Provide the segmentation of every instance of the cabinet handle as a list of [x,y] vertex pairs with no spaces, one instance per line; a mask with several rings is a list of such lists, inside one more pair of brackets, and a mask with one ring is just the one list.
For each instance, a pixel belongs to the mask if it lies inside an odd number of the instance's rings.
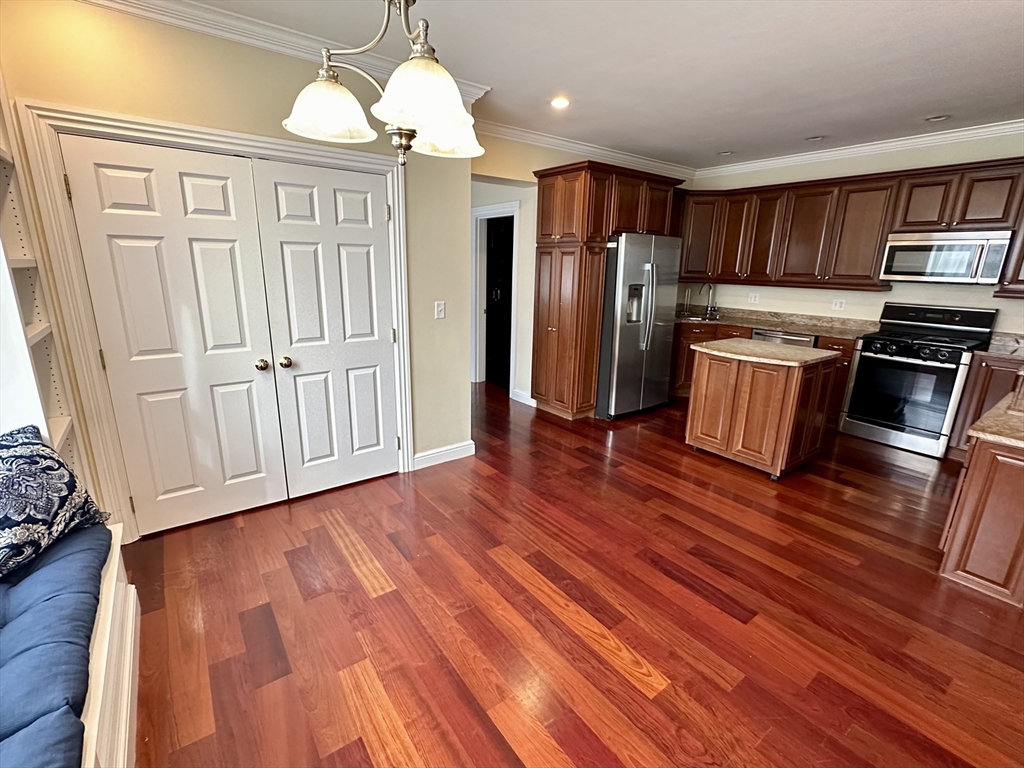
[[981,363],[981,367],[987,367],[987,362],[983,361]]
[[943,227],[948,227],[948,223],[944,222],[943,222],[939,225]]
[[831,277],[827,275],[822,279],[827,280],[831,279],[829,278]]
[[954,221],[953,224],[954,227],[958,225],[959,223],[958,221]]

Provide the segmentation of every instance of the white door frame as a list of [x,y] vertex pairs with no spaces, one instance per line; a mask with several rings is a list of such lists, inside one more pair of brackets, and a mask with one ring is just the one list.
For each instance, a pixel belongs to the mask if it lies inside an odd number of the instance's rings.
[[17,109],[31,173],[31,192],[39,212],[45,241],[40,266],[50,271],[57,299],[51,309],[54,336],[64,348],[70,392],[84,418],[75,425],[83,460],[91,471],[94,486],[90,491],[102,508],[111,513],[112,522],[125,523],[125,543],[139,537],[129,499],[130,493],[108,386],[99,353],[101,347],[71,203],[66,192],[59,134],[70,134],[319,166],[380,175],[386,177],[388,202],[392,213],[389,231],[392,272],[393,322],[398,334],[395,352],[398,423],[401,446],[398,469],[403,472],[413,470],[413,435],[411,394],[404,170],[393,157],[315,144],[133,117],[30,100],[18,100]]
[[471,382],[478,382],[486,379],[486,288],[487,284],[486,267],[486,230],[485,223],[487,219],[509,216],[513,217],[512,280],[511,311],[510,369],[509,392],[511,396],[515,388],[517,295],[519,249],[520,201],[471,208]]

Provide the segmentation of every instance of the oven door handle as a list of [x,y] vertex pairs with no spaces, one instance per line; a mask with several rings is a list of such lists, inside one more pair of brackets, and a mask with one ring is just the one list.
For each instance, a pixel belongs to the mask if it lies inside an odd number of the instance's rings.
[[957,363],[946,363],[901,357],[900,356],[882,355],[861,351],[860,356],[883,360],[891,360],[918,365],[951,369],[955,369],[959,367]]

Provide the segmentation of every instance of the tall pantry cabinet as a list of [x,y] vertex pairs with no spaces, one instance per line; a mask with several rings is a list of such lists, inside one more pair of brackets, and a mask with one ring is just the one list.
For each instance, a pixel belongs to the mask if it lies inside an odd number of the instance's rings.
[[606,245],[610,236],[623,232],[645,232],[651,234],[669,234],[672,192],[679,180],[587,161],[534,172],[538,182],[537,246],[532,384],[532,395],[540,408],[570,419],[591,415],[595,405],[603,299]]

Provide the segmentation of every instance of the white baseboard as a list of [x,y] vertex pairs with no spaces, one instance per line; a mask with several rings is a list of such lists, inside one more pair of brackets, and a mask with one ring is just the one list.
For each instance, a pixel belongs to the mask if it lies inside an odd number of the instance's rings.
[[510,392],[510,398],[516,401],[527,405],[536,408],[537,404],[537,401],[524,392],[513,388]]
[[415,454],[413,458],[413,469],[415,470],[450,461],[475,455],[475,444],[471,439],[463,442]]

